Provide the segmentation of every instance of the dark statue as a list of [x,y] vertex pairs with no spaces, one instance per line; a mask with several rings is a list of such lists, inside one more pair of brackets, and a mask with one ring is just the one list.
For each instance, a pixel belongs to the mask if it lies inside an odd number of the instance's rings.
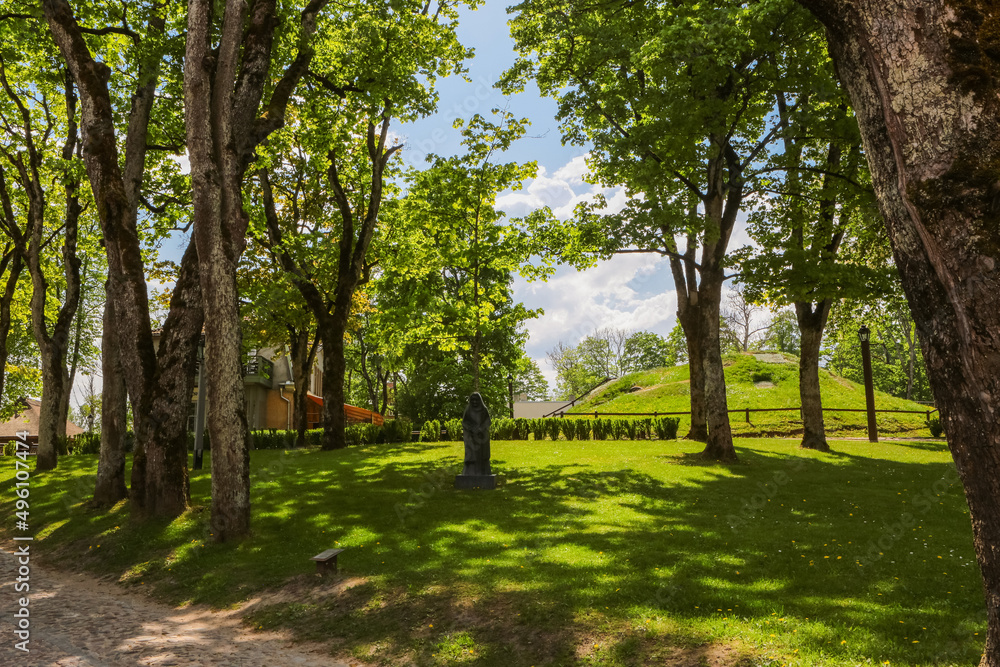
[[462,423],[465,454],[463,473],[455,477],[455,488],[469,489],[473,488],[492,489],[496,487],[496,476],[492,474],[490,462],[490,427],[491,419],[486,406],[480,394],[476,392],[470,395],[463,417]]

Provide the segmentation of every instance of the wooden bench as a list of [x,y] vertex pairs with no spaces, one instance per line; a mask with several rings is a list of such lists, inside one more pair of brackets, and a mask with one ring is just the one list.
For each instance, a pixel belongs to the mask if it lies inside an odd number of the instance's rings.
[[320,575],[324,575],[330,572],[337,573],[337,556],[346,549],[340,548],[329,549],[311,558],[316,563],[317,571]]

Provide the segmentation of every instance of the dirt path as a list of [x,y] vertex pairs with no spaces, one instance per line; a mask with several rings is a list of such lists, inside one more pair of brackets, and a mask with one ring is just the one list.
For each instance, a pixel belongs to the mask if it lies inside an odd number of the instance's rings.
[[0,665],[15,667],[105,667],[223,665],[227,667],[362,667],[356,662],[345,663],[329,657],[324,647],[317,645],[292,644],[287,636],[277,633],[251,633],[241,624],[239,611],[214,611],[205,607],[174,608],[123,590],[115,584],[98,581],[86,575],[60,572],[32,562],[30,566],[30,638],[28,654],[16,649],[14,613],[19,609],[18,599],[26,593],[14,591],[18,565],[11,548],[0,551]]

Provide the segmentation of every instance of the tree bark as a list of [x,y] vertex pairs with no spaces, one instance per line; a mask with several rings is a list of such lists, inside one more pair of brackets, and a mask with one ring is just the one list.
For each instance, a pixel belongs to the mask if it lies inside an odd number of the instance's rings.
[[798,302],[794,304],[800,332],[800,349],[799,372],[800,396],[804,432],[800,447],[826,452],[831,451],[826,440],[819,378],[819,360],[822,338],[831,305],[831,299],[825,299],[815,306],[810,302]]
[[720,326],[721,292],[724,277],[721,268],[715,269],[703,260],[700,294],[702,302],[700,312],[704,349],[702,364],[704,375],[708,437],[705,448],[701,454],[703,458],[724,462],[733,462],[738,459],[733,445],[731,428],[729,420],[723,362],[721,354]]
[[346,362],[344,352],[344,340],[349,310],[341,310],[335,305],[333,311],[322,320],[323,342],[323,411],[322,415],[324,432],[321,446],[323,450],[341,449],[347,446],[345,431],[346,425],[344,381],[346,370]]
[[701,331],[701,323],[702,319],[694,306],[687,305],[683,315],[678,314],[678,319],[684,332],[687,346],[689,370],[690,416],[691,424],[689,432],[685,437],[690,440],[702,442],[707,442],[708,436],[707,415],[705,397],[704,340]]
[[849,4],[832,0],[799,0],[826,25],[831,55],[856,111],[872,173],[872,178],[927,365],[930,382],[969,505],[975,546],[984,584],[989,627],[981,666],[1000,666],[1000,336],[1000,184],[995,166],[1000,158],[1000,64],[996,56],[996,27],[1000,10],[992,3],[913,0],[858,0]]
[[[695,234],[688,234],[686,250],[682,257],[670,256],[670,263],[678,300],[677,317],[685,336],[688,353],[691,424],[687,439],[703,442],[708,441],[707,411],[705,395],[704,352],[704,338],[702,328],[701,302],[695,265],[696,239]],[[668,229],[664,229],[664,238],[673,239],[672,232]],[[693,206],[691,216],[697,216],[697,207]]]
[[177,516],[187,508],[190,498],[187,462],[187,423],[190,412],[197,365],[197,350],[204,320],[199,280],[199,264],[195,244],[189,244],[182,259],[171,301],[168,316],[163,326],[158,353],[158,365],[148,393],[149,416],[138,420],[140,432],[137,437],[146,445],[134,454],[132,481],[132,499],[140,511],[155,516]]
[[8,250],[0,261],[0,275],[7,271],[7,280],[4,285],[3,295],[0,295],[0,398],[3,397],[4,382],[7,375],[7,358],[9,353],[7,349],[7,340],[10,335],[10,307],[14,300],[14,295],[17,290],[17,282],[21,276],[21,272],[24,267],[24,260],[20,249],[16,243],[11,243]]
[[125,449],[125,437],[127,430],[127,394],[115,330],[114,302],[108,294],[105,303],[102,342],[102,369],[101,442],[95,488],[94,501],[97,506],[111,506],[128,497],[125,475],[126,454]]
[[328,0],[311,0],[302,12],[298,53],[276,84],[263,115],[258,114],[270,69],[274,32],[278,24],[276,0],[258,0],[249,7],[241,0],[226,0],[218,46],[212,49],[212,0],[189,0],[184,89],[186,127],[192,180],[194,235],[200,261],[200,286],[205,315],[205,367],[208,374],[209,430],[212,441],[212,525],[214,539],[221,541],[244,537],[250,528],[249,465],[249,434],[242,377],[241,327],[235,271],[245,246],[248,220],[242,201],[243,175],[254,158],[255,148],[272,132],[282,126],[288,101],[314,54],[308,43],[316,27],[316,15]]
[[[140,67],[139,82],[133,98],[125,144],[124,176],[120,166],[113,107],[108,90],[110,69],[93,58],[67,0],[44,0],[43,9],[52,35],[79,88],[82,102],[83,156],[102,227],[108,260],[110,298],[114,303],[118,344],[122,371],[133,407],[137,447],[133,459],[131,496],[135,512],[176,516],[187,506],[186,421],[193,384],[196,347],[201,327],[200,294],[187,278],[179,278],[171,302],[184,305],[178,312],[169,312],[161,340],[161,357],[157,359],[152,338],[144,269],[136,222],[139,190],[144,170],[148,124],[158,73],[159,54],[152,50]],[[181,276],[197,274],[197,255],[191,247],[182,260]],[[174,468],[151,480],[146,477],[147,468],[152,475],[168,464]],[[164,21],[161,16],[152,17],[150,27],[163,31]],[[185,456],[178,456],[177,451],[182,445]]]
[[296,447],[303,447],[306,443],[306,432],[308,428],[307,418],[308,414],[308,400],[307,395],[311,371],[315,360],[319,339],[319,331],[313,339],[307,329],[297,330],[288,326],[294,378],[293,417],[296,433]]

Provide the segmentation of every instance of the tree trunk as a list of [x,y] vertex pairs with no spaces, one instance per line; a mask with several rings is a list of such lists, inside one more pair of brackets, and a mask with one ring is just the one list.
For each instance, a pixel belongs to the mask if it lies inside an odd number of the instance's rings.
[[[134,93],[125,143],[124,173],[119,164],[118,138],[115,131],[115,113],[108,90],[111,69],[93,58],[67,0],[44,0],[43,7],[49,29],[80,90],[82,102],[83,156],[102,227],[108,260],[109,294],[115,305],[116,327],[122,370],[133,409],[136,444],[131,477],[133,509],[141,514],[161,512],[172,517],[184,509],[187,496],[186,456],[178,457],[175,449],[182,442],[186,452],[186,419],[193,382],[193,369],[190,384],[183,380],[194,366],[197,339],[202,325],[198,291],[191,292],[189,280],[179,280],[172,299],[185,305],[181,312],[168,314],[160,346],[169,352],[157,359],[151,331],[145,275],[136,222],[138,201],[144,166],[149,115],[153,102],[161,53],[151,49],[140,66],[139,81]],[[147,457],[151,462],[151,472],[167,462],[176,467],[168,474],[147,479]],[[182,262],[181,273],[196,269],[197,255],[191,251]],[[165,24],[162,15],[150,18],[151,41]]]
[[969,505],[975,546],[984,584],[989,627],[981,666],[1000,666],[1000,231],[997,220],[1000,197],[996,166],[1000,157],[1000,85],[994,34],[1000,10],[992,3],[950,3],[913,0],[839,2],[834,0],[799,0],[825,23],[832,57],[851,98],[860,124],[874,185],[927,364],[930,382]]
[[[11,308],[19,278],[23,268],[23,261],[21,250],[17,247],[13,247],[10,252],[9,256],[4,259],[3,263],[8,271],[4,292],[0,299],[0,399],[3,395],[8,355],[7,343],[9,335],[11,320]],[[6,205],[6,192],[4,192],[4,204]],[[13,222],[13,215],[11,215],[11,222]]]
[[[148,394],[148,415],[136,416],[144,448],[134,456],[132,499],[140,511],[156,516],[177,516],[187,508],[190,499],[187,463],[187,424],[191,409],[197,362],[197,353],[203,322],[197,251],[192,243],[185,251],[171,300],[168,317],[164,324],[158,354],[158,370]],[[140,457],[145,474],[141,481],[135,476]],[[213,440],[213,466],[215,457]]]
[[338,449],[346,447],[345,429],[346,425],[344,386],[346,367],[344,352],[344,337],[346,330],[348,311],[335,308],[333,313],[323,319],[321,326],[323,334],[323,395],[324,399],[323,412],[323,430],[322,449],[327,450]]
[[42,378],[43,390],[41,402],[38,431],[37,470],[50,470],[56,468],[58,456],[58,431],[57,426],[59,414],[59,401],[63,388],[63,365],[64,357],[46,345],[49,349],[41,352],[42,362]]
[[[700,310],[700,296],[694,264],[696,248],[696,236],[690,232],[687,237],[687,245],[683,257],[671,256],[669,260],[678,299],[677,317],[685,336],[688,353],[691,424],[687,439],[703,442],[708,441],[707,408],[705,397],[704,340]],[[672,239],[673,235],[669,228],[663,228],[664,238]],[[697,218],[697,204],[693,202],[691,208],[691,216]],[[670,249],[676,252],[676,246]]]
[[699,311],[704,347],[702,366],[704,370],[706,412],[708,429],[708,438],[701,456],[707,459],[725,462],[737,461],[729,419],[723,361],[721,356],[720,323],[721,293],[724,272],[711,270],[703,261],[700,295],[701,301]]
[[94,497],[94,502],[99,506],[111,506],[128,497],[128,491],[125,480],[125,437],[127,429],[127,394],[115,330],[114,304],[110,297],[106,298],[103,322],[102,349],[102,377],[101,443]]
[[[196,228],[195,233],[200,259],[200,283],[205,315],[205,369],[207,373],[207,399],[210,406],[208,428],[211,440],[212,496],[212,534],[218,542],[243,537],[250,532],[249,436],[244,385],[242,377],[242,337],[233,249],[225,239],[224,228],[230,228],[229,222],[212,215],[213,211],[239,216],[243,211],[236,209],[235,202],[220,206],[219,193],[211,191],[212,180],[203,172],[196,175],[192,159],[192,169]],[[224,188],[231,197],[235,194],[232,188]]]
[[191,167],[194,237],[199,255],[201,296],[205,315],[205,367],[208,374],[209,430],[212,440],[212,524],[215,540],[223,541],[248,535],[250,524],[249,468],[249,438],[241,364],[241,325],[235,271],[245,246],[248,217],[243,208],[242,193],[243,178],[258,145],[284,124],[285,110],[298,81],[307,70],[313,54],[309,41],[316,28],[316,16],[328,0],[311,0],[300,14],[299,51],[271,90],[271,97],[262,115],[260,110],[265,84],[273,81],[269,74],[275,30],[278,24],[276,0],[260,0],[249,6],[241,0],[226,0],[217,44],[212,29],[215,4],[209,0],[189,0],[184,69],[185,116],[188,151]]
[[66,72],[64,93],[68,123],[66,142],[63,147],[65,210],[62,261],[66,285],[64,298],[50,331],[46,311],[49,284],[42,265],[43,238],[46,204],[46,197],[39,172],[43,156],[37,150],[30,132],[26,130],[27,164],[21,161],[16,164],[28,201],[29,237],[27,263],[33,286],[30,303],[33,332],[41,355],[43,388],[41,405],[36,466],[38,470],[53,470],[57,464],[57,449],[61,434],[65,435],[65,422],[60,423],[61,407],[68,389],[65,364],[71,326],[78,307],[80,294],[80,260],[77,255],[77,240],[79,217],[82,211],[78,198],[79,180],[73,176],[69,163],[73,160],[77,142],[76,97],[72,76]]
[[830,299],[826,299],[815,306],[809,302],[795,302],[795,306],[801,341],[799,368],[800,398],[804,431],[800,447],[826,452],[831,451],[826,440],[819,377],[819,357],[823,333],[831,304]]
[[308,428],[308,400],[307,395],[309,384],[309,379],[315,358],[318,345],[318,337],[311,340],[308,328],[297,331],[293,328],[289,327],[291,351],[294,377],[293,420],[297,434],[296,439],[296,447],[303,447],[306,443],[306,432]]
[[60,441],[65,441],[67,437],[66,425],[69,420],[70,404],[75,381],[79,364],[82,333],[84,320],[83,314],[79,312],[79,306],[84,302],[85,298],[82,291],[87,282],[89,262],[89,258],[85,255],[82,262],[79,280],[82,292],[78,298],[78,306],[75,315],[75,331],[73,336],[72,349],[68,354],[68,362],[69,368],[64,378],[64,390],[60,400],[58,428]]
[[688,350],[691,427],[686,439],[702,442],[707,442],[708,438],[707,413],[706,408],[705,393],[704,350],[705,341],[701,333],[701,318],[692,310],[691,314],[679,319],[684,332]]

